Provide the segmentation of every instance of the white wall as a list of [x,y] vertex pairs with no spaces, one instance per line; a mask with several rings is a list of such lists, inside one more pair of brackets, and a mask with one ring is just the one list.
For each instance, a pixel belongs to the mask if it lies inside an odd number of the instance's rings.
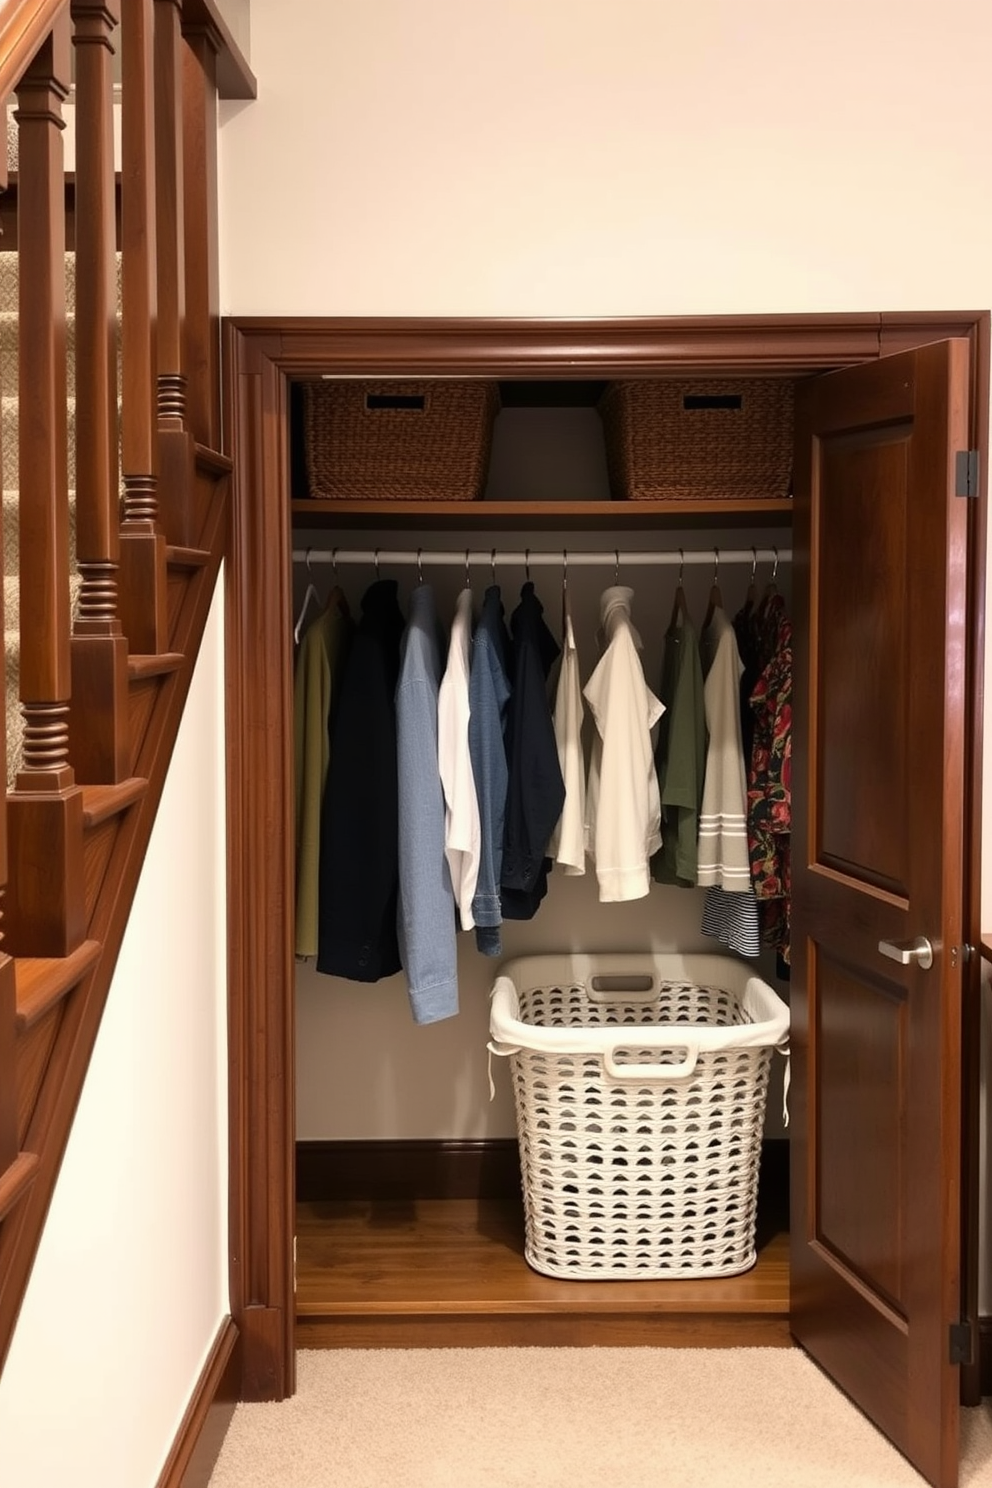
[[[967,69],[967,59],[992,55],[992,9],[986,0],[842,1],[817,8],[773,0],[704,0],[678,7],[649,0],[499,0],[483,7],[456,0],[382,0],[374,6],[306,0],[252,0],[252,55],[259,86],[257,103],[221,106],[221,305],[233,314],[442,315],[640,315],[978,308],[992,307],[992,177],[988,169],[992,100]],[[477,1055],[485,1030],[485,967],[463,976],[463,1004],[473,1010],[449,1028],[414,1030],[400,985],[356,990],[304,971],[298,992],[299,1132],[302,1137],[480,1134],[511,1130],[507,1091],[488,1109]],[[542,918],[514,933],[512,946],[565,938],[588,911],[582,888],[557,883]],[[624,935],[644,941],[685,929],[641,920],[595,924],[598,945]],[[259,182],[265,182],[264,226],[259,221]]]
[[497,0],[481,5],[456,1],[252,0],[252,53],[259,100],[222,107],[222,305],[233,313],[588,315],[987,307],[992,299],[992,189],[987,166],[992,104],[974,60],[992,55],[992,9],[985,0],[842,0],[816,7],[783,0],[700,0],[680,6],[645,0]]
[[225,851],[225,774],[223,736],[223,606],[218,584],[172,763],[85,1087],[0,1388],[0,1478],[5,1488],[153,1488],[228,1304]]

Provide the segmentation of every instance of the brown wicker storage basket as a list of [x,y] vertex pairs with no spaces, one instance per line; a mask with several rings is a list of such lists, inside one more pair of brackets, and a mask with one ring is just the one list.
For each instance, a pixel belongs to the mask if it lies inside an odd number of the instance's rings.
[[498,384],[493,382],[440,380],[391,382],[327,381],[304,385],[304,429],[309,495],[318,499],[376,499],[450,501],[471,500],[481,496],[485,481],[493,423],[498,406]]
[[736,380],[694,379],[618,382],[609,384],[600,401],[613,496],[636,500],[760,499],[786,497],[791,492],[794,386],[788,379],[742,379]]

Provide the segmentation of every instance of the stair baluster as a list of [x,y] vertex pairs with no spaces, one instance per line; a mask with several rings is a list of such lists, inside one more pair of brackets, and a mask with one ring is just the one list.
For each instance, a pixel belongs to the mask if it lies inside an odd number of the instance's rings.
[[127,667],[128,647],[118,614],[118,573],[120,557],[119,477],[118,472],[116,217],[113,130],[113,29],[120,20],[119,0],[72,0],[76,75],[76,367],[86,371],[76,378],[76,469],[77,559],[81,585],[71,642],[73,708],[70,713],[70,754],[78,779],[87,783],[116,784],[129,776],[131,767]]
[[220,403],[221,389],[217,180],[217,70],[221,37],[211,25],[184,24],[183,86],[184,200],[186,295],[186,367],[188,379],[187,421],[196,442],[211,449],[223,449]]
[[[14,961],[6,952],[3,942],[3,902],[8,876],[6,792],[6,732],[0,739],[0,846],[0,1175],[8,1171],[15,1161],[19,1147],[17,1124],[17,1086],[14,1078],[16,1042],[16,990]],[[6,663],[5,653],[0,650],[0,697],[6,697],[5,677]],[[2,525],[0,525],[0,566],[2,566]]]
[[122,446],[124,505],[122,530],[119,610],[131,653],[159,654],[167,650],[166,543],[158,522],[157,478],[157,327],[158,323],[155,185],[153,39],[152,0],[122,0],[122,142]]
[[82,796],[68,759],[68,718],[71,683],[64,252],[65,240],[64,174],[61,106],[69,91],[69,15],[63,10],[18,86],[19,176],[18,216],[19,286],[19,518],[20,686],[24,731],[22,767],[8,805],[8,849],[17,868],[9,887],[8,951],[16,956],[67,955],[84,936]]
[[185,367],[186,301],[182,87],[183,45],[181,26],[181,0],[154,0],[155,52],[156,197],[159,313],[158,342],[158,414],[159,506],[161,522],[170,544],[192,548],[199,536],[195,519],[195,449],[186,421],[187,380]]

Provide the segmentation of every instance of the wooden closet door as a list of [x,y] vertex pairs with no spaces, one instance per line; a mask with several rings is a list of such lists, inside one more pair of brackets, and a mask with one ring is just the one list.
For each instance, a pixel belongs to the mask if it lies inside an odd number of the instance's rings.
[[[810,380],[799,389],[795,494],[795,805],[793,825],[793,1110],[792,1325],[797,1340],[938,1488],[955,1488],[958,1458],[958,1370],[950,1363],[950,1328],[959,1318],[963,856],[965,842],[966,502],[954,495],[955,452],[967,445],[969,347],[955,339]],[[889,957],[918,942],[922,952],[903,963]]]

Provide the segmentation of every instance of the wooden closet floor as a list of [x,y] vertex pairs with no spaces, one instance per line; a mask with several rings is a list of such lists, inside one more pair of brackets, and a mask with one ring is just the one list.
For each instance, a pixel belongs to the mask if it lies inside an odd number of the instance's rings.
[[470,1346],[789,1346],[788,1223],[779,1206],[765,1206],[759,1215],[757,1264],[742,1276],[688,1281],[560,1281],[535,1273],[523,1258],[523,1206],[518,1198],[495,1199],[433,1199],[300,1202],[297,1206],[297,1346],[306,1348]]

